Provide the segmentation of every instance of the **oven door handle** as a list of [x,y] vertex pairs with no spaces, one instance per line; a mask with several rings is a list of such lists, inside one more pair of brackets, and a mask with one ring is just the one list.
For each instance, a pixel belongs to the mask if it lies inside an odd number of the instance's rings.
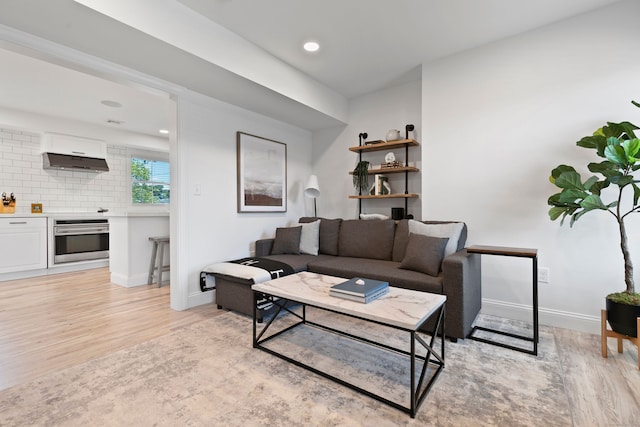
[[109,229],[104,227],[78,227],[70,228],[54,227],[54,236],[73,235],[101,234],[105,234],[109,232]]

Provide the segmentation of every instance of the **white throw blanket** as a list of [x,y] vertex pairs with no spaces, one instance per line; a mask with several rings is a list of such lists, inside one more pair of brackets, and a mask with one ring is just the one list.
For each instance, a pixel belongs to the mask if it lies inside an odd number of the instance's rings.
[[228,262],[221,262],[212,264],[204,268],[202,271],[208,273],[222,274],[229,276],[236,277],[248,280],[253,280],[254,283],[261,283],[272,279],[269,272],[261,268],[240,264]]

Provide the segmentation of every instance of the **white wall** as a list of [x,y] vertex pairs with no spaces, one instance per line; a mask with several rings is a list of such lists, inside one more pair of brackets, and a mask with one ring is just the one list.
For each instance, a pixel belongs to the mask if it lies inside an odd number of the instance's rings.
[[[318,177],[321,194],[317,201],[319,216],[338,218],[358,218],[358,201],[347,197],[356,194],[349,171],[353,170],[358,161],[358,155],[347,148],[359,145],[358,135],[362,132],[368,133],[368,140],[384,140],[388,129],[399,129],[404,138],[406,124],[415,124],[415,130],[409,136],[421,142],[421,88],[419,80],[354,98],[349,103],[348,126],[315,131],[313,135],[313,171]],[[404,207],[404,199],[393,199],[389,200],[363,200],[362,213],[375,213],[391,215],[391,207]],[[404,174],[388,174],[393,192],[404,192]],[[420,173],[409,174],[409,193],[421,193]],[[421,204],[419,199],[410,199],[408,206],[409,212],[417,219],[421,218]],[[375,163],[382,162],[387,151],[380,151],[363,155],[363,159]],[[410,148],[409,157],[421,169],[421,151],[423,147]],[[404,161],[404,150],[395,150],[396,159]]]
[[[469,225],[469,243],[539,248],[539,265],[550,268],[550,283],[540,286],[541,322],[596,331],[606,293],[624,289],[623,264],[616,232],[616,222],[605,212],[590,213],[570,228],[548,220],[546,199],[557,190],[547,181],[551,170],[561,162],[581,166],[600,159],[574,143],[609,121],[628,120],[640,125],[640,111],[629,103],[631,99],[640,100],[640,28],[637,24],[640,3],[630,1],[432,63],[423,64],[422,90],[423,166],[423,216],[436,219],[461,219]],[[520,312],[525,320],[530,318],[519,305],[531,305],[531,267],[524,260],[487,257],[483,258],[483,284],[484,310],[491,312]],[[629,218],[628,226],[632,257],[640,260],[640,220],[634,216]]]
[[[253,250],[252,244],[258,238],[273,237],[276,227],[289,225],[305,214],[305,202],[303,198],[303,186],[311,171],[311,132],[208,98],[192,94],[178,99],[177,136],[171,148],[172,172],[172,190],[175,176],[179,181],[176,191],[172,191],[171,222],[171,267],[171,306],[176,309],[183,309],[212,300],[212,294],[203,294],[199,288],[199,272],[208,264],[249,256]],[[288,204],[286,213],[237,213],[236,154],[236,131],[246,132],[287,144],[287,172]],[[200,186],[201,194],[195,195],[195,185]]]

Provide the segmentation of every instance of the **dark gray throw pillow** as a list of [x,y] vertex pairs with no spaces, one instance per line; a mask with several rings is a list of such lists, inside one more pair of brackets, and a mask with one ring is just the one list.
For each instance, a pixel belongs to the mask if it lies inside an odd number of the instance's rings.
[[440,270],[445,248],[448,242],[449,238],[441,238],[411,233],[410,234],[404,258],[400,264],[400,268],[410,270],[421,272],[433,276],[437,276]]
[[342,219],[330,219],[314,217],[301,217],[298,223],[306,223],[315,221],[319,218],[321,220],[320,224],[319,241],[319,253],[324,254],[338,256],[338,249],[339,231]]
[[300,252],[299,248],[302,228],[302,226],[296,226],[298,227],[277,228],[271,254],[299,254]]

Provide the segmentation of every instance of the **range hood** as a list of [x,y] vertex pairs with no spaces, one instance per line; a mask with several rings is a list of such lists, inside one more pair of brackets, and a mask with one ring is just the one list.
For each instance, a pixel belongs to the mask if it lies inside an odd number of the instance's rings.
[[64,154],[45,152],[43,155],[43,169],[54,169],[73,170],[89,172],[105,172],[109,171],[108,164],[104,158],[98,158]]

